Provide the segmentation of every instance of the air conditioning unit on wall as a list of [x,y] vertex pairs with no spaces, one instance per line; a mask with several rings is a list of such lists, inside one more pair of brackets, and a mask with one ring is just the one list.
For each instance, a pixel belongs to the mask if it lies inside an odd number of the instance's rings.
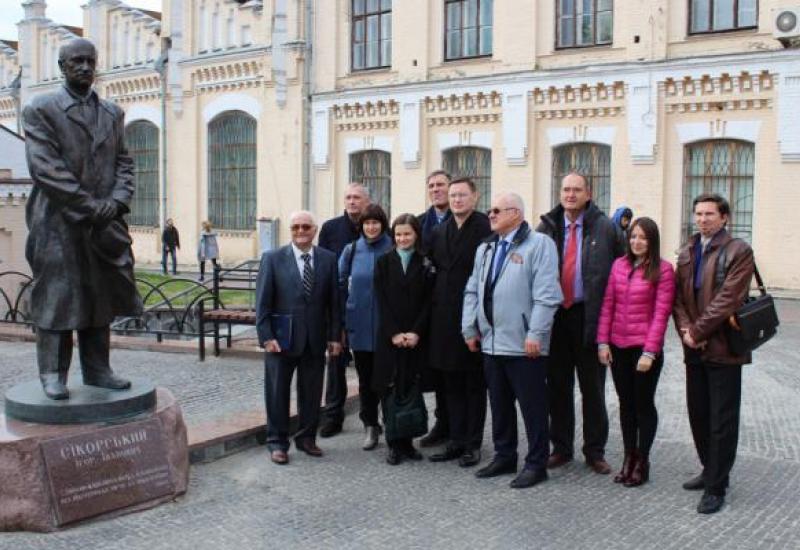
[[800,46],[800,6],[791,7],[777,8],[772,11],[774,25],[773,32],[773,36],[780,41],[783,46],[787,48]]

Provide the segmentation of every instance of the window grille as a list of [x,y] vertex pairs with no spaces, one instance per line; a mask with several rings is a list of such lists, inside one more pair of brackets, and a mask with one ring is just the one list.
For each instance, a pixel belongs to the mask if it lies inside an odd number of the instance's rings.
[[255,230],[256,224],[257,137],[256,136],[257,124],[254,118],[240,111],[229,111],[219,115],[209,123],[208,134],[208,219],[215,227],[234,230]]
[[159,133],[156,125],[148,121],[139,120],[128,124],[125,130],[125,140],[127,149],[134,162],[135,189],[130,207],[128,221],[131,225],[144,226],[158,226],[159,174]]

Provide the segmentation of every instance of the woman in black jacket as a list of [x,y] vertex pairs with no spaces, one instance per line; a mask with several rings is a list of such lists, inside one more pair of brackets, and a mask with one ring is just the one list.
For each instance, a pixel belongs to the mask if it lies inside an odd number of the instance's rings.
[[[403,395],[418,381],[425,355],[422,349],[425,343],[422,339],[426,333],[429,318],[433,276],[432,266],[429,260],[419,252],[421,229],[416,217],[410,214],[402,214],[395,219],[391,232],[396,247],[379,258],[376,265],[374,284],[379,310],[378,338],[376,344],[373,378],[373,389],[381,395],[386,395],[391,388]],[[387,463],[397,465],[405,458],[419,460],[423,456],[414,448],[411,438],[387,440],[389,448]]]

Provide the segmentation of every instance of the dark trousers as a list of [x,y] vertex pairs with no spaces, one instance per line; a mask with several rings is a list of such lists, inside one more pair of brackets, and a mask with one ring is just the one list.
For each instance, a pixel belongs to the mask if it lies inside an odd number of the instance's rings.
[[480,370],[474,370],[442,372],[443,376],[447,408],[447,412],[449,416],[450,444],[454,447],[464,449],[480,449],[482,443],[487,405],[487,394],[484,373]]
[[162,248],[162,272],[167,275],[167,262],[168,254],[171,255],[172,263],[172,271],[173,275],[177,274],[176,265],[176,248],[172,247],[164,246]]
[[344,348],[339,356],[329,358],[327,362],[327,368],[325,390],[325,404],[322,410],[322,422],[336,425],[341,425],[344,420],[344,407],[347,396],[347,385],[346,368],[351,359],[350,348]]
[[[40,374],[58,374],[62,382],[66,383],[73,350],[73,330],[56,331],[37,328],[36,342],[37,354],[37,360]],[[106,326],[81,329],[78,331],[79,357],[84,377],[106,372],[110,369],[110,328]]]
[[354,351],[355,365],[358,375],[360,410],[359,416],[365,427],[378,426],[378,410],[380,402],[380,395],[372,389],[372,381],[374,357],[374,352],[362,351]]
[[655,438],[658,422],[658,416],[655,404],[655,394],[663,363],[663,354],[658,354],[648,372],[640,372],[635,369],[643,351],[642,347],[622,348],[611,346],[613,364],[611,369],[614,385],[619,399],[620,421],[625,451],[637,450],[648,456]]
[[605,401],[605,368],[598,361],[596,344],[584,346],[584,304],[577,304],[566,310],[560,308],[556,314],[551,339],[550,354],[547,371],[550,413],[550,435],[554,453],[572,457],[574,452],[575,413],[574,408],[574,386],[576,371],[582,398],[583,432],[584,444],[582,450],[587,460],[598,460],[604,457],[609,427]]
[[289,444],[291,383],[294,372],[297,368],[297,407],[299,420],[298,431],[293,435],[296,442],[306,439],[315,439],[318,424],[324,367],[324,355],[317,355],[307,349],[301,356],[288,357],[283,354],[267,353],[265,357],[265,396],[267,419],[267,445],[270,450],[288,450]]
[[423,377],[426,381],[428,387],[426,391],[433,391],[435,395],[435,408],[434,410],[435,424],[432,430],[435,428],[445,437],[449,437],[450,428],[449,423],[450,416],[447,410],[447,399],[443,371],[428,367]]
[[544,357],[533,359],[523,356],[501,356],[484,354],[484,372],[488,388],[492,417],[492,432],[496,460],[517,462],[517,413],[515,401],[519,404],[525,427],[528,443],[528,452],[525,458],[525,468],[537,470],[545,469],[548,457],[548,446],[546,361]]
[[686,392],[690,425],[696,449],[703,468],[703,477],[707,493],[724,496],[728,485],[729,475],[735,461],[738,441],[741,394],[741,365],[725,365],[703,362],[696,364],[687,364]]
[[[199,262],[200,272],[200,279],[202,280],[205,276],[205,270],[206,262],[207,261],[203,260]],[[210,260],[214,269],[217,267],[217,261],[215,258],[211,258]],[[173,263],[174,261],[174,251],[173,253]],[[173,269],[174,271],[174,266]]]

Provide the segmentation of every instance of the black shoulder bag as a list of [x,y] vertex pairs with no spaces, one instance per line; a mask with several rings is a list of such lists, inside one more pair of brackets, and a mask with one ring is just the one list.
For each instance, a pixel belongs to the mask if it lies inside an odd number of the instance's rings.
[[[755,296],[748,295],[742,305],[738,307],[726,325],[726,330],[729,348],[731,352],[737,355],[746,355],[770,340],[777,332],[779,321],[772,296],[767,292],[754,260],[754,273],[759,294]],[[724,281],[727,271],[727,246],[732,240],[722,248],[717,260],[715,275],[715,282],[716,288],[720,288]]]

